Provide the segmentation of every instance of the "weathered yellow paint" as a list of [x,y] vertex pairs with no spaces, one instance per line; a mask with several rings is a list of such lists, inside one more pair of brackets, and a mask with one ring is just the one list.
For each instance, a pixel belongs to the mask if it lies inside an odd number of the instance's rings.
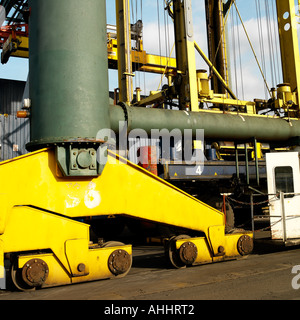
[[4,253],[3,242],[4,241],[0,240],[0,279],[3,279],[5,275],[4,260]]
[[89,231],[89,226],[66,218],[60,217],[50,213],[24,206],[19,206],[13,208],[9,213],[6,228],[4,234],[0,238],[3,242],[4,252],[8,253],[50,249],[63,265],[68,272],[71,272],[66,255],[65,246],[65,242],[69,239],[86,239],[86,246],[88,249]]
[[1,211],[0,218],[0,235],[3,234],[6,226],[6,221],[8,214],[12,207],[11,200],[11,199],[8,194],[4,193],[5,191],[2,193],[0,193],[0,213]]
[[[74,276],[70,274],[68,270],[64,268],[58,258],[53,254],[48,254],[30,255],[19,256],[18,263],[19,268],[23,268],[26,263],[32,259],[41,259],[48,264],[49,272],[48,277],[43,286],[43,288],[47,287],[51,287],[59,285],[66,285],[76,283],[92,281],[102,279],[116,278],[115,277],[108,268],[108,262],[109,257],[115,250],[120,249],[125,250],[128,254],[132,254],[131,246],[119,246],[110,248],[92,249],[88,250],[86,258],[88,259],[86,261],[89,272],[81,275]],[[74,247],[73,255],[77,255],[79,257],[80,252],[78,247]],[[73,264],[77,261],[71,261]]]
[[[88,275],[89,273],[89,249],[88,251],[89,240],[85,238],[86,239],[75,239],[67,240],[65,243],[65,248],[66,256],[68,261],[72,276],[75,277]],[[85,267],[83,271],[78,270],[78,266],[83,263]]]
[[[0,271],[3,264],[3,253],[26,252],[41,250],[51,250],[52,254],[43,254],[31,256],[27,254],[19,257],[19,268],[22,268],[27,261],[37,258],[44,260],[48,265],[50,275],[44,286],[51,286],[100,279],[104,279],[114,277],[108,268],[107,263],[109,257],[112,252],[118,248],[125,250],[131,255],[132,253],[131,246],[126,246],[106,248],[99,248],[97,247],[89,248],[89,225],[81,223],[46,212],[36,209],[24,206],[13,207],[8,216],[5,233],[0,237],[0,245],[2,242],[3,251],[0,246]],[[79,264],[84,264],[86,268],[83,272],[79,272],[78,267]]]
[[210,240],[213,253],[214,256],[218,256],[219,252],[219,247],[223,247],[225,250],[225,226],[216,226],[212,225],[209,229],[209,240]]
[[187,57],[189,79],[189,87],[190,107],[192,112],[196,112],[199,110],[198,95],[197,77],[196,70],[196,65],[195,50],[194,43],[193,39],[191,40],[187,40]]
[[[175,58],[156,55],[147,53],[147,52],[141,49],[139,50],[131,50],[131,58],[132,64],[139,64],[139,70],[147,72],[152,73],[164,74],[166,70],[171,71],[175,71],[176,67],[176,60]],[[110,65],[113,69],[117,69],[118,60],[119,56],[117,45],[117,39],[112,38],[110,33],[108,33],[107,45],[108,55],[108,60]],[[29,37],[17,36],[16,38],[19,42],[17,51],[11,53],[11,56],[14,57],[29,58]],[[8,40],[7,45],[13,40],[11,35]]]
[[[195,244],[197,248],[198,254],[196,259],[193,265],[204,264],[215,262],[232,259],[233,258],[241,257],[238,251],[237,245],[238,241],[242,234],[238,233],[234,234],[227,234],[223,237],[222,242],[224,249],[224,255],[214,255],[208,242],[206,238],[202,237],[197,238],[181,239],[176,241],[176,249],[180,250],[179,249],[186,241],[191,242]],[[253,234],[250,232],[246,233],[243,233],[248,235],[249,237],[253,238]],[[218,238],[214,239],[215,240]]]
[[44,261],[47,265],[49,269],[49,272],[48,277],[43,286],[44,288],[47,287],[51,287],[59,285],[64,285],[71,284],[72,282],[72,278],[69,272],[64,268],[62,266],[59,261],[54,254],[40,254],[38,255],[24,256],[20,256],[18,259],[18,266],[19,268],[23,268],[26,263],[32,259],[40,259]]
[[14,37],[16,38],[14,40],[11,34],[3,46],[4,51],[8,49],[13,41],[17,47],[17,50],[11,53],[11,56],[24,58],[28,58],[29,57],[29,53],[28,49],[29,45],[29,41],[28,37],[18,36]]
[[200,238],[190,238],[186,240],[177,240],[176,243],[176,249],[180,249],[180,248],[186,241],[191,242],[195,244],[197,248],[198,253],[195,263],[194,261],[194,265],[208,263],[212,263],[213,261],[213,257],[208,243],[206,238],[202,237]]
[[[77,218],[97,216],[124,215],[155,222],[203,232],[205,236],[204,240],[195,239],[200,249],[205,248],[205,254],[197,259],[197,263],[207,260],[209,254],[212,261],[218,261],[218,247],[223,246],[227,254],[236,254],[231,247],[235,245],[238,238],[232,238],[230,243],[225,233],[224,214],[199,201],[193,197],[140,167],[109,151],[108,161],[101,176],[95,178],[79,177],[69,178],[63,177],[57,167],[54,150],[44,149],[0,164],[0,177],[1,181],[0,190],[1,199],[0,222],[0,267],[3,262],[3,253],[18,253],[51,250],[52,254],[44,256],[51,272],[45,286],[78,282],[114,277],[109,270],[107,263],[109,256],[116,248],[112,247],[103,248],[95,247],[89,247],[89,225],[73,220]],[[19,261],[20,268],[25,263],[33,257],[21,257]],[[131,246],[122,246],[121,248],[131,254]],[[79,264],[84,264],[84,270],[77,269]]]
[[[108,158],[108,162],[101,176],[94,179],[86,178],[68,178],[57,176],[57,169],[54,151],[46,149],[0,164],[0,175],[2,183],[0,187],[0,194],[5,193],[13,197],[14,205],[29,205],[73,218],[87,216],[94,216],[116,214],[124,214],[152,221],[166,223],[208,233],[208,228],[212,225],[224,225],[224,215],[220,212],[199,201],[186,193],[147,171],[111,153]],[[18,174],[18,179],[11,178]],[[30,172],[23,168],[31,168]]]

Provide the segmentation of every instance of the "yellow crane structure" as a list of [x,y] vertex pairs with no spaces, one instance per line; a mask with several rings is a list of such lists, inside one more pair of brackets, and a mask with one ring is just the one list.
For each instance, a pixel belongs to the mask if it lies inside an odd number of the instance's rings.
[[[253,251],[253,230],[232,229],[227,233],[226,222],[230,214],[223,202],[223,210],[207,201],[203,201],[171,182],[168,169],[162,178],[120,156],[121,148],[113,147],[112,131],[121,134],[126,122],[125,134],[141,128],[148,134],[151,130],[178,129],[181,133],[191,130],[194,149],[200,148],[196,130],[204,129],[206,139],[214,141],[231,141],[244,144],[247,153],[247,143],[253,143],[254,163],[249,168],[246,155],[247,179],[253,178],[249,170],[254,168],[259,186],[258,142],[279,142],[286,146],[296,145],[300,136],[298,87],[299,69],[298,39],[294,26],[295,10],[293,0],[277,1],[284,83],[274,89],[269,100],[249,101],[239,100],[230,88],[224,28],[226,13],[237,1],[229,1],[225,4],[219,0],[205,1],[209,29],[209,58],[205,55],[194,39],[191,0],[165,1],[166,9],[174,20],[176,60],[168,57],[158,59],[144,51],[140,34],[141,22],[131,25],[128,0],[116,0],[117,24],[117,36],[107,33],[104,0],[85,0],[83,10],[77,10],[83,1],[73,0],[1,1],[1,5],[9,9],[18,2],[19,13],[29,12],[30,99],[19,116],[28,116],[31,120],[31,142],[26,146],[31,153],[0,164],[0,279],[6,275],[5,264],[11,262],[10,277],[17,288],[24,291],[67,284],[125,276],[130,270],[132,263],[132,246],[120,242],[103,240],[93,241],[90,228],[111,216],[149,222],[176,229],[176,233],[165,240],[166,257],[175,268],[215,262],[241,257]],[[169,83],[162,90],[148,97],[133,99],[133,64],[142,70],[166,74]],[[108,101],[107,60],[110,66],[118,69],[120,94],[116,106]],[[212,72],[212,88],[209,82],[209,76],[204,70],[196,70],[196,51],[200,53]],[[258,113],[269,107],[275,111],[281,110],[284,115],[265,116]],[[179,110],[167,110],[161,105],[174,99]],[[238,147],[234,168],[239,174]],[[138,45],[132,49],[132,36]],[[196,168],[204,164],[197,158]],[[157,103],[160,108],[146,108]],[[210,103],[211,109],[203,108]],[[11,39],[7,39],[6,49]]]

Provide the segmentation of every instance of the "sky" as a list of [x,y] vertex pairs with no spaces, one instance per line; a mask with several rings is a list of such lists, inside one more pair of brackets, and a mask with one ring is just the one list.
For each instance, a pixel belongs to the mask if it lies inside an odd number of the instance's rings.
[[[275,8],[269,7],[270,16],[266,14],[265,2],[271,3],[271,0],[236,0],[237,5],[261,66],[264,71],[269,87],[275,86],[282,81],[280,62],[278,58],[280,54],[279,49],[269,43],[278,43],[276,32],[277,24],[276,19],[272,12]],[[267,98],[266,88],[243,28],[234,7],[227,21],[228,30],[227,34],[229,58],[228,56],[231,79],[231,87],[240,100],[252,100],[256,98]],[[129,0],[133,8],[131,15],[131,23],[142,18],[144,26],[143,34],[144,48],[147,53],[165,55],[169,56],[174,43],[174,37],[172,21],[164,11],[164,0]],[[204,0],[192,0],[194,31],[194,38],[201,48],[207,55],[207,42]],[[0,78],[12,79],[26,81],[28,74],[28,59],[11,58],[7,65],[0,65]],[[161,76],[137,72],[134,81],[134,86],[140,86],[143,94],[149,94],[149,90],[157,90],[161,81]],[[116,24],[115,0],[106,0],[107,8],[107,24]],[[117,71],[109,71],[110,91],[118,86]],[[209,69],[203,60],[196,53],[196,63],[197,69]],[[260,6],[260,17],[258,17],[256,3]],[[261,32],[258,28],[259,25],[263,27]],[[274,38],[269,38],[271,33]],[[264,50],[260,50],[263,44]]]

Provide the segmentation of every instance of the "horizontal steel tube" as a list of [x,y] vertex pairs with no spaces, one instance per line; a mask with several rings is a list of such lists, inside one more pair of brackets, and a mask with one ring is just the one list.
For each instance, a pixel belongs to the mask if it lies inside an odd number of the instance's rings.
[[248,141],[254,138],[261,142],[267,142],[286,141],[292,138],[300,137],[300,121],[296,120],[292,120],[288,121],[280,118],[272,118],[256,116],[242,115],[222,114],[202,112],[190,112],[170,110],[142,108],[131,107],[123,105],[124,106],[110,106],[110,110],[111,128],[116,134],[119,130],[119,122],[128,120],[128,130],[137,129],[143,129],[150,135],[152,129],[167,129],[170,131],[176,128],[184,132],[185,129],[192,129],[194,137],[197,129],[204,129],[205,139],[213,139],[235,141]]

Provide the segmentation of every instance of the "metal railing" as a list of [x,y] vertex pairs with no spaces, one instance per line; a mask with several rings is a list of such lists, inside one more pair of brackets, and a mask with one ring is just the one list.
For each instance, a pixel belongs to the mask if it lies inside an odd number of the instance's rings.
[[[260,192],[256,194],[251,192],[250,198],[250,202],[244,202],[240,201],[227,197],[229,200],[245,206],[250,206],[251,210],[251,227],[253,233],[259,230],[255,230],[255,218],[277,218],[278,220],[271,225],[270,222],[270,229],[275,225],[282,222],[282,241],[285,243],[288,239],[288,235],[286,223],[287,220],[300,218],[300,214],[292,214],[286,215],[286,205],[284,201],[286,197],[291,197],[300,196],[300,193],[290,193],[279,192],[275,194],[268,194],[262,193],[257,190],[254,190]],[[280,209],[281,215],[254,215],[254,207],[258,205],[266,204],[270,205],[273,201],[280,201]],[[254,198],[259,196],[266,196],[267,200],[256,202],[255,203]]]

